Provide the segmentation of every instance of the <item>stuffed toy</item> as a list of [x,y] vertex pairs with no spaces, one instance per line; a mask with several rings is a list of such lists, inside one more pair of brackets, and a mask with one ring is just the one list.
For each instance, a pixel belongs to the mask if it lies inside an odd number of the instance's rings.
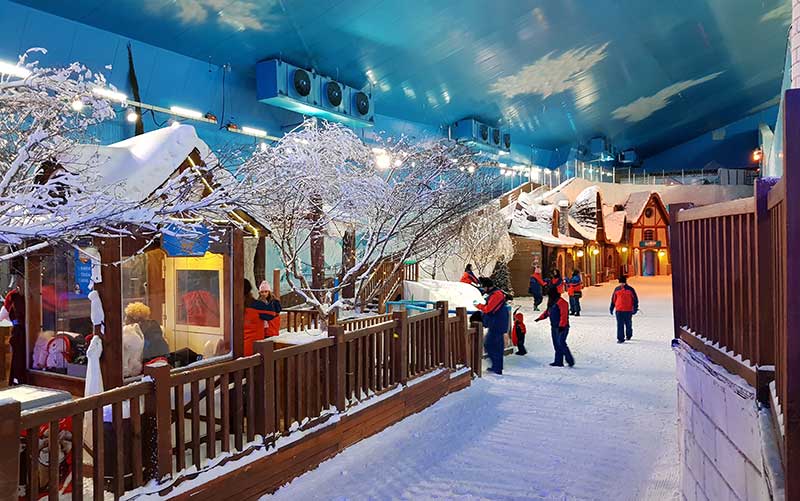
[[142,356],[144,345],[144,336],[139,325],[135,323],[123,326],[122,339],[122,347],[123,377],[131,377],[141,374],[142,370]]
[[48,355],[48,344],[54,335],[54,331],[42,331],[39,335],[35,343],[33,351],[32,367],[35,369],[44,369],[46,366]]

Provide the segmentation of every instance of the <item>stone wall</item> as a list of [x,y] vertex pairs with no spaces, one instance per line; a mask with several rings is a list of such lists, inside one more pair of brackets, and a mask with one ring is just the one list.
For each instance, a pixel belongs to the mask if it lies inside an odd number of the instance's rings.
[[772,499],[762,457],[762,435],[755,389],[741,378],[730,373],[681,341],[674,341],[674,350],[677,358],[679,451],[681,458],[681,489],[684,500],[734,500],[747,501]]

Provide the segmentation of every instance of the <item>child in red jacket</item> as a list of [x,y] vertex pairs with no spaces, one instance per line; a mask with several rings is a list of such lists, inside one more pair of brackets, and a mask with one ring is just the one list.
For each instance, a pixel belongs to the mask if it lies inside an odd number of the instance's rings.
[[517,355],[526,355],[527,351],[525,348],[525,344],[526,327],[524,323],[524,318],[522,313],[516,312],[514,316],[514,323],[512,333],[512,343],[517,346]]

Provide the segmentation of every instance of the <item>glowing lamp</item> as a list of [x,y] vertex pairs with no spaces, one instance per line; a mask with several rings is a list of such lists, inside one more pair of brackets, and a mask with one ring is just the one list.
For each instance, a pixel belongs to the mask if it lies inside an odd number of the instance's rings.
[[763,156],[763,151],[759,148],[756,149],[752,151],[752,158],[753,162],[760,162]]
[[627,253],[628,251],[628,247],[624,246],[621,248],[621,252],[623,253]]
[[135,123],[138,121],[139,117],[138,113],[134,110],[133,111],[132,109],[127,112],[126,116],[126,120],[131,123]]
[[596,255],[595,256],[599,254],[600,252],[600,250],[596,248],[595,248],[593,249],[592,250],[592,255]]
[[666,256],[666,252],[667,251],[662,250],[658,251],[658,255],[661,259],[662,258]]
[[579,249],[576,253],[577,257],[579,257],[579,258],[584,256],[584,251]]
[[467,169],[470,174],[474,173],[475,171],[475,167],[471,165],[467,168]]
[[15,64],[3,61],[0,61],[0,73],[15,77],[22,78],[26,78],[31,75],[32,72],[26,68],[18,66]]
[[77,112],[81,111],[84,107],[84,103],[79,99],[75,99],[77,100],[72,101],[71,105],[70,105],[72,109],[73,110]]
[[388,169],[392,164],[392,159],[390,155],[385,151],[380,152],[375,152],[375,162],[377,167],[382,170]]

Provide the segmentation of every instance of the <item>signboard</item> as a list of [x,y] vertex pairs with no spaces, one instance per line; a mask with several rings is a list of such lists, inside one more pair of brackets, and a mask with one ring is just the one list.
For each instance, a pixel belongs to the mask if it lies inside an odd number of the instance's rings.
[[210,243],[209,230],[202,226],[194,227],[191,232],[187,230],[170,225],[163,231],[161,241],[161,247],[169,257],[202,257],[207,252]]
[[646,248],[659,248],[662,246],[660,241],[644,240],[639,242],[639,247]]
[[86,297],[90,291],[90,284],[92,280],[92,261],[90,256],[74,248],[74,275],[75,281],[74,290],[75,294]]

